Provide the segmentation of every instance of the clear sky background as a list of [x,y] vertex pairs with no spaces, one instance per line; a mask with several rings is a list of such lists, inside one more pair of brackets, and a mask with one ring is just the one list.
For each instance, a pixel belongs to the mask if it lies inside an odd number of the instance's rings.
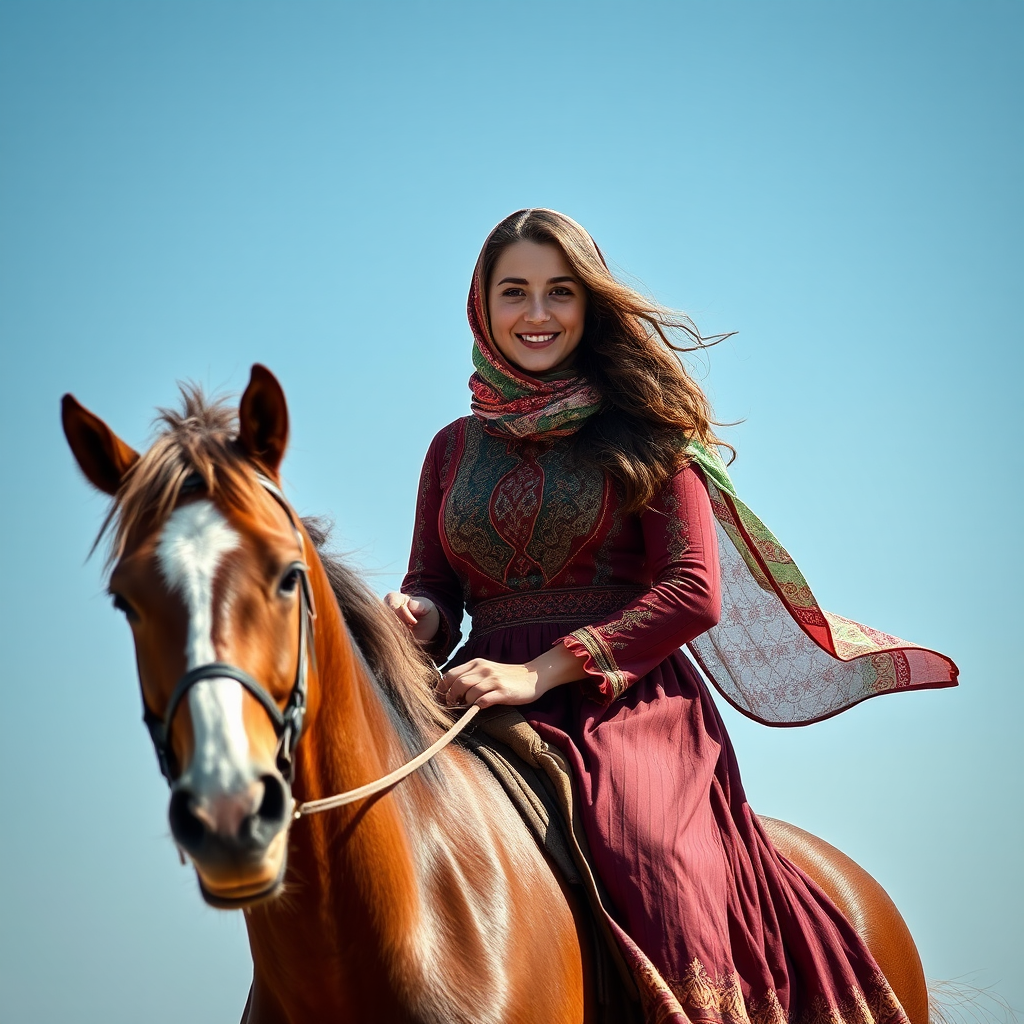
[[241,916],[206,909],[167,836],[166,794],[142,725],[129,632],[104,595],[101,558],[84,561],[105,506],[79,477],[59,431],[58,398],[67,389],[140,447],[156,406],[174,404],[177,378],[239,392],[256,360],[278,373],[292,406],[294,444],[286,464],[287,490],[302,513],[331,512],[339,546],[352,551],[382,592],[398,583],[407,553],[419,463],[434,431],[467,411],[470,338],[463,307],[473,261],[488,228],[519,206],[550,205],[582,221],[621,271],[710,331],[740,332],[694,365],[740,453],[733,472],[741,494],[797,557],[825,607],[951,654],[963,670],[959,689],[888,696],[808,729],[766,730],[724,707],[753,807],[816,832],[857,859],[885,885],[914,931],[929,977],[966,980],[1024,1008],[1021,602],[1022,154],[1024,3],[999,1],[418,3],[0,1],[0,402],[4,556],[0,771],[0,1021],[219,1022],[238,1019],[251,968]]

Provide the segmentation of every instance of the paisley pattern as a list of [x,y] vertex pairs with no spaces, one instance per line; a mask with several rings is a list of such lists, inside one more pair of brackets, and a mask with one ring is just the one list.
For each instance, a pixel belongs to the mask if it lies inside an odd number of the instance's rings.
[[490,582],[486,594],[476,590],[475,599],[501,592],[538,590],[550,586],[557,580],[570,586],[578,580],[572,569],[576,554],[605,527],[609,487],[600,474],[571,466],[550,444],[519,444],[487,434],[475,418],[457,423],[464,436],[463,456],[454,472],[443,506],[444,539],[454,556]]
[[[604,474],[575,464],[569,441],[523,442],[493,435],[474,417],[452,423],[435,438],[423,472],[411,566],[402,589],[432,598],[442,614],[443,631],[430,652],[443,659],[457,642],[463,609],[474,617],[474,637],[512,621],[536,620],[538,599],[553,594],[544,604],[555,612],[550,621],[566,621],[565,646],[579,656],[588,675],[587,690],[598,703],[613,701],[633,682],[711,623],[714,582],[709,577],[703,547],[709,536],[694,547],[684,509],[684,492],[708,502],[705,490],[691,470],[681,474],[642,516],[623,516],[615,489]],[[592,615],[566,619],[558,609],[590,607],[588,595],[600,593],[600,607],[591,607]],[[520,594],[521,602],[499,601]],[[487,609],[477,622],[477,609]]]
[[[515,555],[515,550],[501,535],[491,520],[490,510],[491,498],[498,481],[514,469],[518,460],[508,453],[507,445],[485,435],[479,428],[462,421],[448,430],[462,435],[464,444],[462,456],[453,471],[454,479],[446,486],[442,514],[444,543],[459,562],[474,567],[489,580],[491,587],[489,595],[477,591],[476,597],[488,596],[502,588],[506,568]],[[417,532],[430,525],[417,523]]]

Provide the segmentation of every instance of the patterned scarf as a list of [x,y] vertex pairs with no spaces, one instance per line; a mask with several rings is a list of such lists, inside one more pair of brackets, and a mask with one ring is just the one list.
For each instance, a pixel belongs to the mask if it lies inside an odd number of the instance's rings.
[[[737,710],[768,725],[793,726],[828,718],[872,696],[894,691],[957,685],[958,668],[949,657],[821,609],[797,563],[758,517],[739,499],[719,452],[691,439],[685,453],[702,471],[716,520],[721,571],[722,615],[719,623],[687,645],[706,675]],[[540,381],[515,369],[498,354],[490,334],[479,260],[469,296],[468,313],[474,336],[473,412],[493,432],[522,439],[571,435],[600,407],[600,397],[587,381],[569,371]]]

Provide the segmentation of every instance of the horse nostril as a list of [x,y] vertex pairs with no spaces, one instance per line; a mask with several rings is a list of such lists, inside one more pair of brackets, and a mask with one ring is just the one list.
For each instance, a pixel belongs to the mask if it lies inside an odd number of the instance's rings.
[[187,851],[195,851],[203,841],[206,826],[193,814],[193,795],[188,789],[180,789],[172,793],[168,813],[172,835],[178,844]]
[[261,777],[264,788],[263,798],[256,813],[257,817],[268,823],[274,823],[282,821],[285,817],[287,798],[284,783],[280,778],[274,775],[267,774]]
[[168,814],[172,835],[181,848],[192,855],[208,856],[214,848],[224,851],[231,849],[257,850],[267,845],[285,824],[289,794],[283,780],[273,774],[265,774],[239,791],[203,796],[184,786],[172,792]]

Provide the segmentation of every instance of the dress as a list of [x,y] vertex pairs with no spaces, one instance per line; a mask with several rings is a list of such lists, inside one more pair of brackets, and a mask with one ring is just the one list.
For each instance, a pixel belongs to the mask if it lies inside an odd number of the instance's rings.
[[812,881],[775,851],[746,802],[732,747],[705,683],[679,648],[715,624],[719,614],[719,565],[715,521],[703,478],[694,467],[679,471],[642,515],[624,514],[615,488],[602,473],[573,464],[569,438],[524,441],[491,435],[474,416],[444,427],[429,447],[421,479],[410,566],[401,590],[434,601],[443,621],[430,651],[440,662],[458,643],[464,607],[472,615],[472,632],[451,663],[482,657],[502,663],[525,663],[561,641],[581,662],[586,681],[555,688],[520,710],[545,739],[561,747],[574,771],[588,840],[618,923],[663,975],[688,1019],[763,1024],[905,1022],[905,1015],[859,937]]

